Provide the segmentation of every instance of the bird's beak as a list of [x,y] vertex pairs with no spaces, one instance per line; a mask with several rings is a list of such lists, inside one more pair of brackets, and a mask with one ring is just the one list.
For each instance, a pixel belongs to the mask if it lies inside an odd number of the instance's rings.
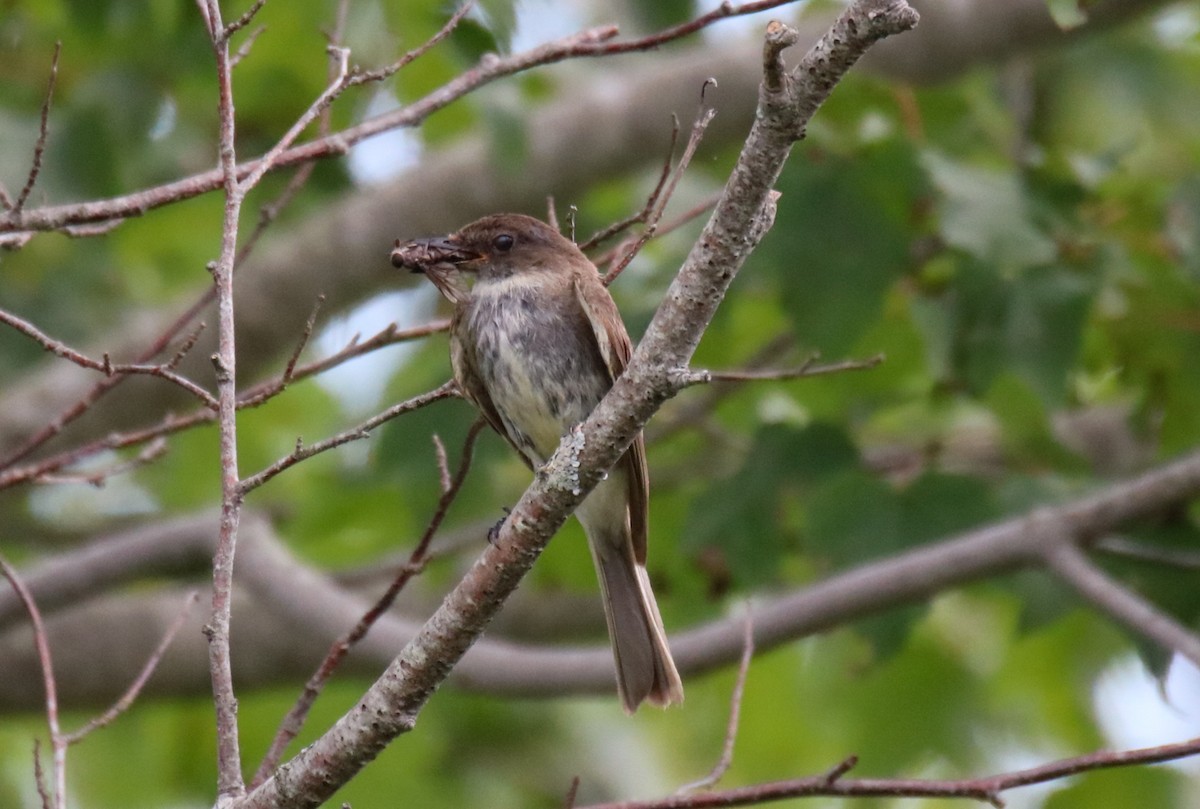
[[392,265],[398,268],[406,268],[415,273],[424,273],[430,267],[441,264],[455,265],[482,257],[477,252],[466,249],[460,244],[456,243],[453,236],[446,236],[412,240],[407,242],[396,241],[391,257]]

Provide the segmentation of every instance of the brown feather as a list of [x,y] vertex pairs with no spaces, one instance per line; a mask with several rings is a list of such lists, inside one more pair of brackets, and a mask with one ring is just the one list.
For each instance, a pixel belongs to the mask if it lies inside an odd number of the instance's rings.
[[[611,378],[614,382],[624,371],[632,354],[632,344],[615,304],[589,261],[590,278],[577,276],[574,283],[576,297],[592,330],[598,348],[608,367]],[[625,466],[629,483],[629,510],[631,534],[635,558],[639,564],[645,565],[647,555],[648,533],[648,507],[649,491],[647,462],[643,435],[639,432],[626,453],[618,463]]]

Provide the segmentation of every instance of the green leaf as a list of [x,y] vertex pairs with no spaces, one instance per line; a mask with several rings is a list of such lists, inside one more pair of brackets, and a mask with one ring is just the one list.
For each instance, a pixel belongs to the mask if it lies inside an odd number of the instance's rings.
[[689,20],[694,14],[694,0],[655,0],[655,2],[633,3],[625,7],[635,18],[637,30],[650,32],[659,30]]
[[913,307],[915,319],[927,336],[934,362],[951,366],[951,378],[977,393],[985,391],[1001,373],[1012,372],[1023,378],[1048,404],[1060,404],[1068,390],[1069,374],[1078,361],[1095,283],[1070,271],[1049,269],[1031,270],[1006,278],[994,264],[964,259],[946,290],[932,300]]
[[792,539],[781,518],[784,510],[783,500],[795,486],[811,485],[857,463],[857,452],[843,432],[832,426],[819,424],[800,430],[782,425],[773,425],[761,429],[743,467],[728,480],[716,481],[695,501],[687,522],[683,547],[694,555],[710,547],[721,553],[735,580],[742,584],[761,582],[774,576]]
[[979,167],[956,161],[932,151],[922,154],[922,162],[939,193],[938,208],[941,235],[947,244],[961,249],[977,259],[1006,268],[1016,268],[1048,263],[1054,259],[1057,251],[1054,241],[1031,221],[1027,197],[1015,173]]
[[889,142],[849,157],[826,155],[822,160],[792,163],[780,179],[780,217],[759,251],[777,277],[795,332],[802,342],[830,356],[846,353],[879,316],[887,290],[907,270],[911,215],[923,186],[913,153],[904,144]]
[[858,469],[852,469],[833,476],[815,490],[808,504],[807,515],[806,545],[822,556],[833,560],[837,567],[844,567],[861,560],[885,555],[904,547],[900,526],[902,506],[894,490],[876,477]]

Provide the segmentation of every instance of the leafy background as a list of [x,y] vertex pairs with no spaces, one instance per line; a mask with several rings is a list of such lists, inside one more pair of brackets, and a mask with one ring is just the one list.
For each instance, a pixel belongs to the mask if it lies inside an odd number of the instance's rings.
[[[735,285],[695,358],[697,367],[736,368],[784,333],[793,343],[776,364],[887,354],[873,372],[739,386],[704,420],[651,442],[653,574],[668,627],[684,627],[736,610],[749,595],[794,589],[823,575],[1076,494],[1200,444],[1200,104],[1200,13],[1181,4],[1117,29],[929,87],[892,84],[858,71],[836,90],[783,173],[778,221]],[[947,777],[990,772],[1111,745],[1160,742],[1199,732],[1200,676],[1132,638],[1038,573],[994,579],[761,655],[751,667],[730,785],[821,771],[854,752],[862,775]],[[162,182],[213,166],[215,110],[211,57],[191,2],[16,0],[0,16],[0,174],[12,191],[24,178],[54,39],[63,43],[49,154],[33,202],[95,199]],[[355,806],[560,806],[572,775],[581,776],[580,799],[657,796],[706,771],[719,752],[734,673],[691,678],[684,708],[625,719],[613,699],[504,700],[443,689],[410,733],[337,797]],[[204,263],[216,252],[221,200],[210,195],[130,221],[102,239],[44,236],[1,258],[3,306],[73,344],[110,331],[133,312],[172,304],[205,285]],[[365,445],[306,463],[254,496],[252,506],[271,509],[288,544],[310,562],[344,570],[369,565],[419,534],[438,497],[430,435],[437,432],[455,457],[474,414],[450,401],[390,424]],[[147,701],[71,753],[72,804],[87,809],[209,806],[214,778],[211,706],[203,696]],[[21,560],[132,514],[177,512],[215,502],[215,434],[201,430],[174,440],[168,457],[99,493],[70,488],[4,497],[3,551]],[[262,152],[324,84],[323,29],[333,12],[324,0],[293,0],[264,8],[266,31],[236,74],[241,153]],[[240,421],[242,469],[256,469],[286,452],[296,437],[329,435],[365,410],[438,385],[448,374],[444,338],[390,353],[381,400],[353,396],[354,380],[302,385]],[[441,47],[412,66],[388,92],[409,100],[449,79],[480,55],[616,12],[495,0]],[[490,88],[434,116],[416,135],[424,149],[489,132],[501,171],[519,171],[526,153],[521,114],[561,92],[557,73],[533,73]],[[1014,807],[1192,806],[1200,792],[1194,765],[1102,772],[1008,795]],[[357,61],[370,65],[421,42],[446,19],[446,6],[421,0],[355,0],[347,33]],[[450,528],[491,520],[524,489],[528,474],[494,435],[482,438],[469,485],[449,516]],[[654,242],[613,289],[632,333],[641,333],[697,226]],[[1105,558],[1105,567],[1196,628],[1200,586],[1195,572]],[[39,715],[9,716],[0,729],[0,806],[33,806],[29,740],[43,731]],[[536,566],[528,591],[595,597],[580,530],[571,524]],[[639,207],[652,182],[650,165],[576,192],[581,234]],[[274,238],[364,181],[350,160],[321,163],[304,195],[275,228]],[[240,694],[243,748],[251,759],[266,746],[296,687]],[[679,194],[678,210],[720,185],[738,147],[706,143]],[[1180,513],[1139,529],[1137,539],[1195,550],[1194,514]],[[625,28],[653,28],[695,14],[693,3],[627,4]],[[352,703],[365,681],[343,676],[320,702],[309,726],[316,733]],[[15,379],[42,359],[32,342],[0,332],[0,373]],[[403,292],[402,310],[415,323],[437,306],[427,290]],[[335,126],[362,119],[371,105],[364,94],[334,107]],[[459,562],[439,563],[421,583],[432,592],[449,582]],[[336,345],[362,320],[330,324],[321,345]],[[704,391],[687,392],[658,418],[667,425]],[[284,181],[272,177],[261,194],[265,201]],[[597,81],[604,63],[584,66]]]

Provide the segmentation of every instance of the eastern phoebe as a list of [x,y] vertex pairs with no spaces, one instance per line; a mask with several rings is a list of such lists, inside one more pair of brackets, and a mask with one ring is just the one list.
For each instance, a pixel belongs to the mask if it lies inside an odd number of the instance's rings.
[[[448,236],[397,243],[391,255],[393,265],[426,274],[454,307],[450,336],[451,364],[460,390],[533,469],[547,462],[566,432],[586,419],[625,368],[633,348],[617,308],[594,266],[575,244],[541,221],[524,215],[502,214],[483,218]],[[598,574],[616,666],[618,691],[626,711],[632,713],[644,699],[660,707],[683,701],[682,684],[667,645],[661,619],[645,569],[648,514],[648,476],[643,436],[639,434],[621,460],[577,508]]]

